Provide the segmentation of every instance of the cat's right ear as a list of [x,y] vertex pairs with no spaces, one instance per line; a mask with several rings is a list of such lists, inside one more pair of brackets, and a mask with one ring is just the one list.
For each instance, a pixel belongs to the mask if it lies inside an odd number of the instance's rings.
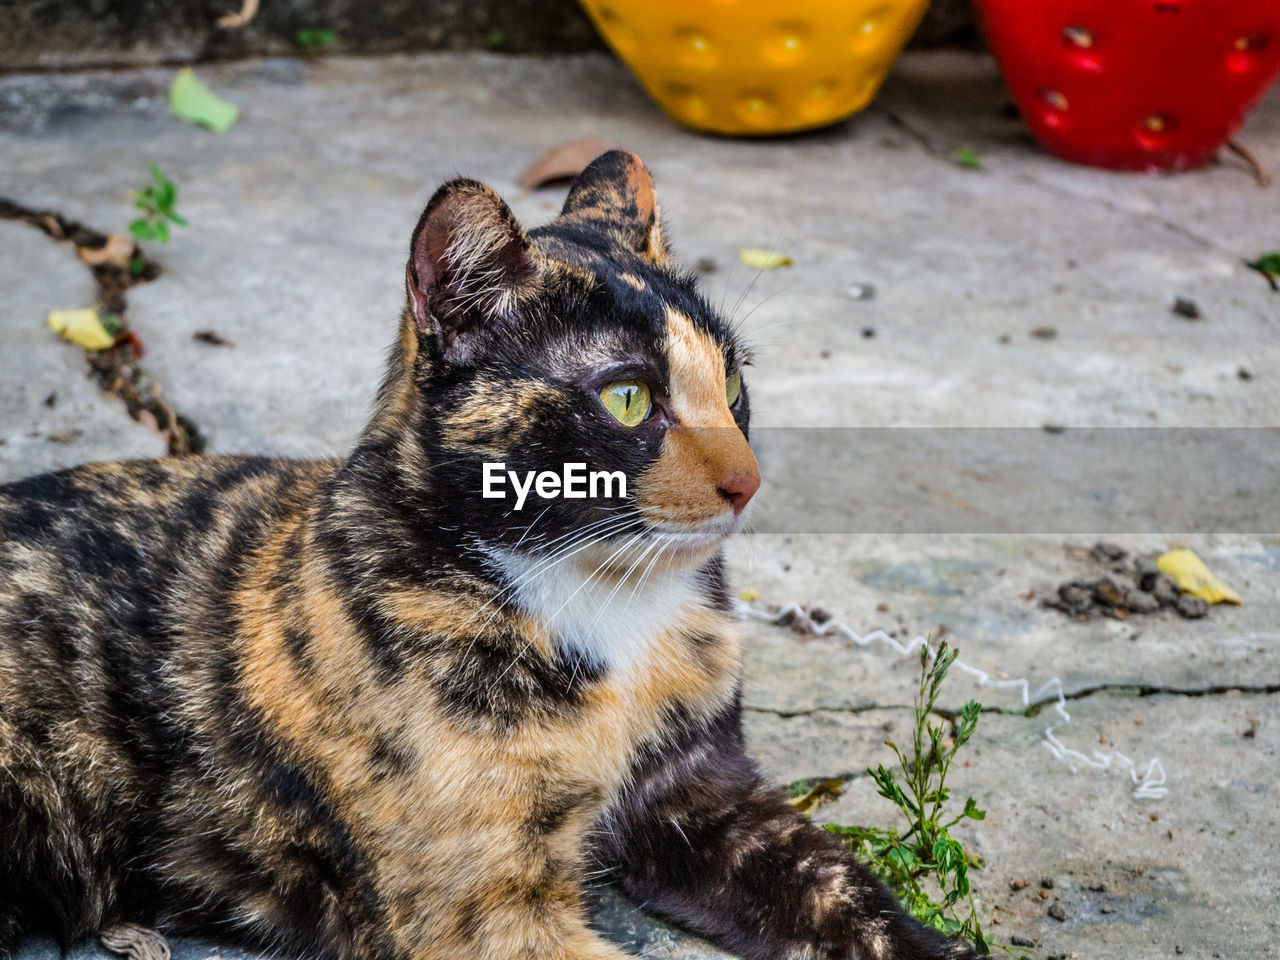
[[406,276],[409,309],[419,330],[432,340],[438,356],[452,363],[467,363],[487,340],[513,331],[518,323],[516,311],[521,294],[535,282],[539,271],[525,236],[506,204],[488,187],[474,180],[456,179],[445,183],[429,201],[414,231]]

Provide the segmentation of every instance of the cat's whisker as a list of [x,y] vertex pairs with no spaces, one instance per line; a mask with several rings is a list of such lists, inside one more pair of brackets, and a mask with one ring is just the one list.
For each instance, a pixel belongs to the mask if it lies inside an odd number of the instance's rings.
[[[589,626],[588,631],[593,630],[609,606],[614,597],[622,586],[629,581],[632,573],[647,557],[649,553],[660,545],[660,541],[655,538],[641,550],[636,558],[624,574],[618,578],[617,582],[606,598],[600,605],[595,617]],[[631,596],[634,597],[634,590]]]
[[[736,315],[742,304],[763,275],[767,267],[762,265],[756,271],[751,280],[741,294],[727,315],[731,324],[737,324]],[[786,229],[784,225],[779,230],[772,244],[767,248],[771,257],[776,255]]]
[[655,547],[653,555],[641,576],[634,586],[631,593],[623,607],[621,613],[625,614],[643,588],[645,583],[659,561],[665,559],[664,574],[670,563],[670,556],[664,550],[667,540],[666,534],[657,534],[655,538]]

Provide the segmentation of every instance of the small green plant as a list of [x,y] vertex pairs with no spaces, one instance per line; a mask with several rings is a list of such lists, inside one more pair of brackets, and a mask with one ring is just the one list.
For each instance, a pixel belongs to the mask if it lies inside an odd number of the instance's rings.
[[982,705],[972,700],[965,704],[951,731],[943,724],[931,722],[939,688],[959,651],[943,641],[932,655],[927,645],[920,650],[921,677],[914,705],[914,728],[909,752],[887,741],[897,760],[895,769],[880,765],[867,771],[878,786],[880,795],[893,802],[907,821],[903,830],[829,824],[826,829],[843,837],[850,851],[871,867],[899,896],[905,908],[920,921],[948,935],[967,938],[982,954],[989,954],[992,940],[980,927],[971,891],[969,869],[982,867],[979,859],[968,853],[948,831],[962,820],[984,820],[985,814],[970,797],[958,814],[951,805],[946,780],[958,750],[974,735]]
[[337,34],[331,29],[305,29],[297,31],[295,35],[295,42],[305,57],[313,58],[321,56],[329,50],[337,41]]
[[176,211],[177,186],[152,163],[149,167],[153,183],[133,193],[134,206],[144,214],[129,224],[130,233],[139,240],[157,240],[167,244],[170,235],[169,223],[185,227],[188,221]]

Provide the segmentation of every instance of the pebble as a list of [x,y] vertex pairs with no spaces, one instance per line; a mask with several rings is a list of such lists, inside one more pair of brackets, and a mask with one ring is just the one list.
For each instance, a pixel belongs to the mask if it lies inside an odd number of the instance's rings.
[[1126,549],[1114,543],[1106,541],[1098,541],[1090,550],[1090,557],[1099,562],[1116,562],[1124,560],[1128,554]]
[[1161,606],[1171,606],[1176,604],[1180,595],[1180,591],[1176,584],[1165,573],[1159,573],[1153,581],[1150,591]]
[[1158,599],[1152,594],[1139,589],[1127,588],[1124,592],[1123,604],[1134,613],[1144,614],[1155,613],[1161,609],[1161,605]]
[[1207,616],[1209,604],[1203,599],[1191,594],[1184,593],[1177,598],[1175,608],[1180,615],[1188,619],[1198,619]]
[[1065,922],[1067,915],[1065,909],[1060,902],[1055,901],[1048,909],[1048,915],[1052,918],[1060,922]]
[[1161,574],[1156,555],[1143,555],[1135,558],[1134,563],[1135,574],[1144,590],[1151,590],[1146,584],[1148,578],[1154,578]]

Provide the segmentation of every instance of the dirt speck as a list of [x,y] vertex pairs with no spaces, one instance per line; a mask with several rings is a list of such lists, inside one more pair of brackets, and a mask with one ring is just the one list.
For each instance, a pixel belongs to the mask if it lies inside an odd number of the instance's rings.
[[214,346],[235,347],[234,343],[220,334],[216,331],[211,329],[204,329],[193,332],[193,340]]

